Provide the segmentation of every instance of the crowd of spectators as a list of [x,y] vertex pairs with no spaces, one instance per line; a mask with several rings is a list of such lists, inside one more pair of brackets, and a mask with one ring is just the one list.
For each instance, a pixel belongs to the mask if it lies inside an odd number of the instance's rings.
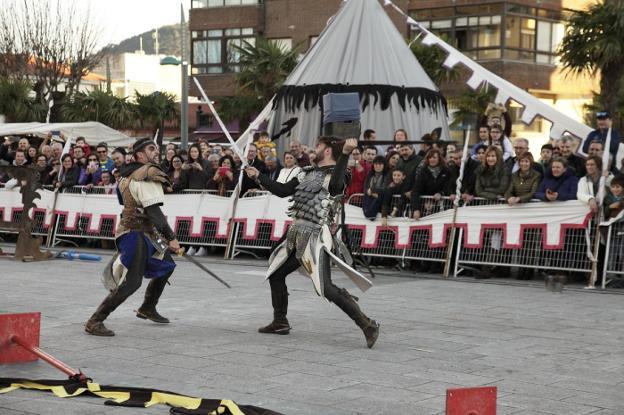
[[[461,187],[457,193],[457,184],[463,153],[455,144],[444,143],[431,134],[424,135],[418,152],[417,146],[401,142],[407,140],[407,132],[398,129],[395,135],[396,145],[385,148],[378,146],[369,146],[354,151],[350,165],[353,178],[347,192],[347,197],[361,193],[365,216],[374,220],[380,212],[385,223],[387,216],[409,216],[416,220],[432,212],[435,202],[446,196],[452,201],[458,194],[465,204],[477,198],[515,205],[537,199],[547,202],[579,199],[587,204],[594,213],[598,210],[597,198],[602,171],[602,161],[607,132],[611,125],[610,113],[597,112],[598,128],[589,135],[582,148],[587,152],[587,159],[576,152],[574,137],[564,136],[558,140],[550,140],[542,146],[537,161],[529,149],[529,140],[520,137],[512,138],[511,120],[504,106],[491,104],[481,120],[478,143],[467,153]],[[619,142],[619,133],[613,129],[609,170],[605,191],[612,204],[605,204],[605,210],[611,205],[617,210],[620,202],[611,189],[612,180],[621,176],[624,170],[613,162]],[[364,137],[375,137],[374,130],[366,130]],[[392,175],[395,170],[403,174]],[[610,210],[609,215],[616,214]]]
[[[431,213],[432,203],[447,195],[452,200],[458,193],[465,203],[477,198],[502,201],[514,205],[536,199],[548,202],[578,199],[588,204],[593,211],[597,210],[596,198],[602,170],[602,159],[607,132],[612,123],[609,112],[596,113],[598,126],[581,145],[588,158],[583,158],[577,153],[574,138],[567,136],[545,143],[537,160],[529,150],[529,141],[523,138],[512,138],[511,118],[503,105],[490,104],[481,118],[478,143],[469,150],[459,193],[456,188],[463,152],[455,145],[440,141],[441,128],[421,137],[421,145],[410,145],[407,131],[399,129],[393,134],[394,146],[370,145],[377,138],[373,129],[365,130],[362,137],[370,144],[354,150],[349,161],[351,180],[346,190],[345,201],[357,194],[363,194],[361,201],[366,216],[374,220],[380,212],[383,220],[390,216],[409,216],[416,220]],[[54,137],[50,134],[36,146],[26,138],[6,137],[0,147],[0,163],[31,166],[39,172],[42,184],[64,190],[78,185],[87,190],[97,187],[108,193],[113,193],[121,165],[134,161],[129,148],[119,147],[111,150],[104,141],[92,147],[82,137],[78,137],[68,154],[63,154],[63,137]],[[239,180],[242,160],[229,146],[199,140],[184,151],[172,143],[165,145],[161,167],[172,179],[172,192],[209,190],[216,194],[225,195],[234,190]],[[267,133],[260,133],[248,148],[246,162],[278,182],[287,182],[297,175],[301,168],[314,163],[315,152],[294,138],[285,152],[278,154],[276,146]],[[619,144],[619,132],[613,129],[609,159],[614,160]],[[621,174],[621,167],[610,162],[607,186]],[[258,184],[243,175],[241,193],[258,188]],[[8,176],[2,176],[0,182],[12,186]],[[610,200],[619,197],[607,188]]]
[[[602,174],[604,148],[611,122],[610,113],[602,111],[596,114],[598,128],[590,133],[581,148],[588,158],[580,156],[576,148],[577,143],[571,135],[543,143],[537,160],[529,150],[529,140],[512,136],[512,121],[504,105],[491,104],[481,118],[477,143],[468,150],[459,192],[456,186],[464,153],[457,145],[440,140],[441,128],[419,138],[421,145],[411,144],[408,132],[398,128],[393,136],[394,145],[373,145],[377,133],[371,129],[364,131],[363,136],[368,144],[353,151],[348,164],[351,178],[345,193],[345,202],[354,197],[359,198],[365,217],[374,220],[380,216],[383,226],[389,217],[408,217],[417,220],[434,212],[443,196],[451,200],[460,197],[462,203],[470,203],[476,198],[514,206],[536,199],[546,202],[563,201],[577,199],[587,204],[595,214],[599,208],[597,201]],[[96,188],[102,193],[114,193],[122,166],[133,161],[131,150],[125,147],[110,148],[104,141],[90,147],[82,137],[78,137],[68,154],[63,154],[63,137],[55,141],[50,133],[44,140],[6,137],[0,145],[0,164],[29,166],[38,171],[42,184],[62,191],[79,186],[82,191],[90,191]],[[206,191],[225,196],[235,189],[241,175],[242,159],[227,145],[209,143],[200,139],[184,151],[171,142],[163,149],[161,167],[171,177],[172,193],[188,191]],[[295,139],[290,140],[288,149],[280,154],[267,133],[260,133],[246,151],[246,163],[275,180],[284,183],[297,176],[301,169],[314,163],[315,151]],[[620,141],[619,132],[613,129],[610,149],[609,174],[606,181],[604,210],[606,217],[615,217],[624,207],[624,180],[621,167],[614,163]],[[258,184],[242,173],[241,194],[258,188]],[[17,185],[8,175],[0,176],[0,182],[9,187]]]

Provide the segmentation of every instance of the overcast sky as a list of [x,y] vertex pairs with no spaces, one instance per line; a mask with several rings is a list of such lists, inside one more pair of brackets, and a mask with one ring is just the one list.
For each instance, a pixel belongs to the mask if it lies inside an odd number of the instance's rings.
[[[136,35],[163,25],[178,23],[180,19],[180,0],[86,0],[90,5],[94,20],[103,27],[102,40],[102,46],[111,43],[117,43],[129,37]],[[188,8],[191,0],[183,0],[186,21],[188,21]]]

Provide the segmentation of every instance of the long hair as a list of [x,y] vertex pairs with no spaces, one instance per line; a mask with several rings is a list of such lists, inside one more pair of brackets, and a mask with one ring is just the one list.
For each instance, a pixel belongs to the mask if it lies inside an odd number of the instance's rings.
[[398,129],[394,132],[393,137],[393,141],[396,141],[396,137],[397,133],[402,132],[405,136],[406,141],[409,141],[409,138],[406,130],[402,129]]
[[[202,152],[200,146],[197,144],[193,144],[189,147],[188,152],[188,162],[190,163],[197,162],[201,164],[203,159],[202,156]],[[193,159],[191,155],[191,149],[194,149],[192,148],[196,148],[198,152],[198,157],[197,159]]]
[[489,167],[487,163],[487,155],[493,152],[496,154],[497,161],[496,164],[493,168],[495,168],[503,164],[503,157],[502,152],[499,147],[495,146],[489,146],[486,150],[484,156],[484,158],[482,162],[482,165],[484,169],[488,169]]

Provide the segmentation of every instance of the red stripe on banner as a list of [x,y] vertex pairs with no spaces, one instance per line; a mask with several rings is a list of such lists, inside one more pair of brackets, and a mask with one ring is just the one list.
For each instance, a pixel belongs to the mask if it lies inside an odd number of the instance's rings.
[[[44,229],[48,229],[50,225],[45,223],[45,217],[47,213],[47,210],[43,208],[32,208],[29,217],[33,222],[33,226],[40,224],[35,224],[34,221],[36,213],[41,213],[45,216],[43,222],[41,225]],[[23,212],[24,208],[11,208],[9,219],[9,222],[12,222],[15,215]],[[0,219],[4,218],[4,214],[5,208],[0,208]]]
[[215,223],[215,239],[226,239],[230,232],[230,224],[227,225],[225,234],[219,234],[219,229],[220,217],[211,217],[201,216],[201,225],[200,230],[197,234],[192,232],[194,221],[194,217],[190,216],[176,216],[175,219],[174,232],[177,236],[180,222],[185,221],[189,221],[189,237],[200,238],[204,237],[207,223]]
[[462,245],[464,248],[477,249],[484,247],[484,236],[486,229],[501,230],[503,234],[501,248],[506,249],[518,249],[523,247],[524,230],[531,229],[542,229],[542,248],[545,250],[559,250],[563,249],[566,229],[585,229],[588,225],[593,213],[589,212],[586,216],[582,224],[561,224],[559,227],[559,243],[552,245],[548,244],[546,236],[547,224],[521,224],[519,232],[519,244],[510,244],[506,243],[507,223],[480,225],[479,244],[472,244],[468,243],[468,234],[467,229],[468,225],[465,223],[456,223],[455,227],[464,229],[464,240]]
[[[423,230],[428,231],[429,234],[428,239],[428,246],[433,249],[436,248],[442,248],[446,247],[446,241],[439,243],[432,243],[432,225],[410,225],[408,229],[408,238],[406,243],[402,244],[399,242],[398,233],[399,226],[388,226],[386,227],[376,226],[375,231],[375,235],[373,243],[366,243],[366,225],[347,225],[349,229],[358,230],[362,230],[361,246],[362,248],[373,249],[378,247],[381,232],[391,230],[393,230],[396,236],[394,247],[397,249],[409,249],[412,244],[413,235],[414,231]],[[449,229],[452,229],[452,224],[444,224],[443,229],[444,236],[446,235]]]
[[80,223],[80,218],[87,218],[87,224],[86,229],[87,233],[92,234],[96,234],[101,233],[101,229],[102,223],[105,219],[112,219],[113,223],[113,234],[117,227],[117,223],[118,215],[110,214],[100,214],[100,225],[98,229],[92,230],[91,224],[93,220],[93,214],[83,213],[75,213],[75,226],[67,226],[68,221],[69,217],[69,211],[62,211],[56,210],[57,216],[65,216],[65,224],[61,229],[68,231],[75,231]]
[[234,218],[233,221],[234,222],[243,224],[243,230],[242,234],[244,240],[253,240],[258,238],[260,224],[267,223],[272,225],[270,236],[270,241],[277,241],[281,239],[286,232],[290,224],[292,224],[292,220],[288,220],[284,222],[284,233],[278,237],[273,235],[277,220],[259,219],[256,220],[256,225],[253,230],[253,235],[247,235],[248,222],[248,218]]

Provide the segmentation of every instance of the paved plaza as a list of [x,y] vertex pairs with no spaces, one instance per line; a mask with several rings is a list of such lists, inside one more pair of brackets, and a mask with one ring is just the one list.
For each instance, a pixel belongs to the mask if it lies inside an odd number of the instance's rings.
[[[6,259],[0,260],[0,313],[42,311],[41,347],[102,384],[162,389],[205,398],[232,399],[241,404],[253,404],[292,415],[393,414],[444,414],[447,388],[489,385],[498,386],[498,414],[616,415],[624,412],[624,296],[572,289],[557,294],[545,290],[542,283],[510,284],[497,281],[445,280],[386,271],[377,275],[373,289],[361,296],[344,276],[336,272],[335,281],[359,296],[362,309],[381,323],[381,334],[375,349],[367,350],[362,333],[338,308],[313,295],[311,283],[297,274],[289,276],[291,335],[283,336],[258,334],[257,328],[271,320],[269,286],[263,282],[266,261],[244,260],[227,261],[214,257],[199,259],[232,285],[230,291],[185,260],[181,260],[158,308],[173,324],[159,325],[135,318],[133,311],[141,304],[143,287],[106,321],[118,336],[103,339],[84,334],[83,324],[106,294],[100,280],[101,263],[59,260],[37,263],[19,263]],[[168,414],[168,407],[122,408],[104,406],[104,399],[80,397],[65,400],[43,392],[16,391],[0,396],[0,414],[108,414]],[[42,362],[0,366],[0,377],[63,379],[63,375]],[[111,252],[101,251],[107,261]]]

